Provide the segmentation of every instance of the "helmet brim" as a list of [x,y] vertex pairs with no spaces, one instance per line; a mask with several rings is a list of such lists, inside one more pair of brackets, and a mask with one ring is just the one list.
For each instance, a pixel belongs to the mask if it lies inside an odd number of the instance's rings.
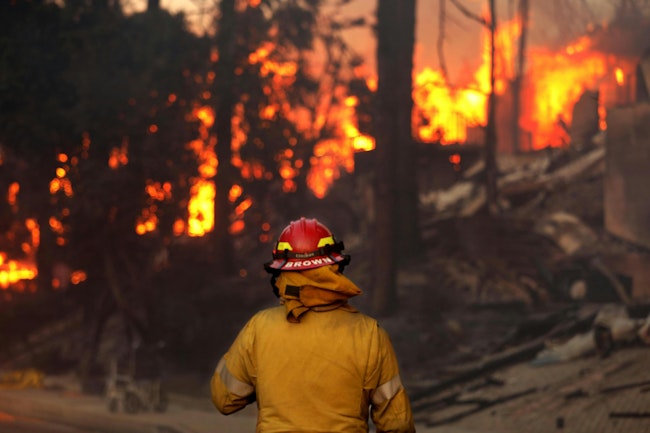
[[343,262],[349,262],[349,256],[335,252],[333,252],[327,256],[319,256],[305,259],[291,258],[286,259],[282,258],[277,258],[265,264],[265,268],[270,271],[272,270],[279,271],[298,271],[311,269]]

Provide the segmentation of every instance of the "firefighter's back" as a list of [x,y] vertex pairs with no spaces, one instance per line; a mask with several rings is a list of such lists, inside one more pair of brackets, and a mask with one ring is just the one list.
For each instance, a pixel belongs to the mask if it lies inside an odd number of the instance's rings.
[[376,320],[362,314],[339,309],[320,312],[310,312],[302,316],[299,324],[287,321],[285,308],[281,306],[259,312],[254,319],[254,340],[251,356],[256,368],[256,388],[259,411],[258,432],[266,433],[295,431],[306,432],[366,432],[369,401],[368,376],[376,366],[378,353],[378,329]]

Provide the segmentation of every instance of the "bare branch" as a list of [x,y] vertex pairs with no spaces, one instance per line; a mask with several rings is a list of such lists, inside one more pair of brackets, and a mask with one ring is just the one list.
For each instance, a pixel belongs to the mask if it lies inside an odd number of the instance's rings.
[[439,58],[439,65],[445,79],[448,81],[448,74],[445,57],[444,50],[445,31],[446,17],[446,0],[439,0],[439,28],[437,44],[438,60]]
[[484,18],[474,13],[468,9],[457,0],[450,0],[462,14],[473,20],[478,22],[482,25],[488,28],[491,28],[491,24]]

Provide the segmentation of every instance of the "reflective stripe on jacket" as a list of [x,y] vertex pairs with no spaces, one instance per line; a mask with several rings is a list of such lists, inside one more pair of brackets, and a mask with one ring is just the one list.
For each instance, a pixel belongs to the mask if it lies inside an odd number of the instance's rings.
[[257,433],[299,432],[367,432],[369,414],[379,432],[411,433],[415,431],[409,401],[401,382],[396,357],[388,335],[373,319],[362,314],[339,309],[323,312],[308,312],[298,324],[287,321],[285,308],[281,306],[260,311],[247,323],[220,362],[211,381],[212,398],[216,407],[224,414],[232,413],[257,399],[258,411]]

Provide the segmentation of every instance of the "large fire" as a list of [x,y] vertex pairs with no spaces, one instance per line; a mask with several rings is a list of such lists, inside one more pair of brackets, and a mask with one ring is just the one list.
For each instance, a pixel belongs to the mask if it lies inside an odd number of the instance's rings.
[[[605,106],[612,92],[602,92],[604,82],[621,87],[627,85],[629,66],[623,60],[597,51],[588,37],[584,37],[558,51],[536,46],[528,50],[519,126],[531,137],[523,151],[567,144],[565,126],[571,124],[573,106],[585,90],[601,90],[601,129],[606,129]],[[336,86],[327,104],[327,115],[317,112],[314,119],[305,120],[304,112],[291,106],[287,95],[295,81],[299,65],[293,61],[281,62],[271,59],[275,46],[268,41],[248,57],[249,65],[259,68],[260,77],[271,77],[264,89],[269,104],[259,109],[259,119],[271,121],[280,113],[295,124],[296,130],[316,143],[309,161],[308,186],[316,197],[323,198],[333,183],[344,173],[354,171],[354,153],[374,149],[374,139],[360,132],[357,117],[358,98],[348,95],[345,86]],[[448,144],[481,141],[481,135],[471,136],[486,125],[488,96],[490,92],[490,38],[486,31],[484,35],[482,61],[473,74],[451,82],[440,70],[428,67],[414,74],[414,98],[413,132],[415,138],[425,142]],[[187,120],[198,124],[197,138],[186,145],[198,161],[198,173],[189,180],[190,198],[187,204],[188,218],[175,221],[174,236],[202,237],[214,228],[215,178],[219,164],[215,151],[216,141],[212,128],[216,112],[206,104],[196,102],[194,109]],[[504,99],[508,98],[509,85],[515,77],[516,48],[521,28],[516,20],[500,26],[496,36],[495,83],[494,93]],[[41,228],[29,218],[24,225],[32,237],[22,245],[27,260],[13,260],[0,251],[0,288],[5,289],[23,280],[33,279],[37,273],[34,261]],[[235,105],[232,121],[232,165],[239,170],[244,179],[269,179],[274,176],[259,162],[242,160],[241,149],[248,141],[249,125],[242,102]],[[144,187],[148,201],[134,225],[134,230],[140,235],[154,232],[158,227],[157,204],[173,199],[171,183],[149,180]],[[306,162],[295,157],[295,147],[300,140],[285,129],[286,149],[275,157],[283,192],[296,191],[295,179]],[[59,165],[50,184],[50,193],[70,198],[75,194],[68,173],[79,161],[62,153],[58,158]],[[241,185],[235,184],[229,192],[229,200],[236,205],[230,224],[230,233],[240,233],[245,227],[243,216],[253,203]],[[125,137],[120,146],[112,149],[107,162],[110,169],[117,170],[129,163],[129,140]],[[65,220],[67,208],[49,219],[49,229],[55,232],[57,245],[65,245]],[[6,198],[11,207],[16,207],[21,185],[14,183],[9,186]],[[354,70],[358,77],[365,77],[369,90],[377,91],[377,76]],[[76,285],[86,278],[84,271],[76,271],[69,274],[69,281]],[[84,134],[81,151],[88,153],[90,137]],[[210,71],[203,81],[210,85],[215,79],[215,73]],[[159,128],[153,123],[147,131],[154,135]],[[210,92],[206,91],[197,99],[210,99]],[[167,103],[174,104],[177,96],[170,94]],[[325,130],[330,131],[326,137],[320,134]],[[250,4],[259,4],[258,0],[250,0]],[[211,58],[214,63],[217,57],[215,52]]]
[[[565,132],[561,125],[570,125],[572,120],[572,107],[586,90],[601,91],[601,106],[607,102],[603,97],[608,94],[603,87],[614,81],[621,87],[624,83],[623,60],[594,50],[592,40],[585,36],[557,51],[541,47],[531,47],[527,53],[528,66],[524,76],[524,84],[521,113],[519,121],[521,128],[532,137],[527,147],[519,150],[535,150],[550,146],[557,147],[566,144]],[[484,39],[482,62],[474,74],[459,85],[452,87],[440,70],[426,68],[415,75],[414,101],[415,105],[414,130],[416,137],[425,142],[438,142],[445,144],[469,142],[468,133],[477,128],[485,126],[487,97],[490,91],[489,77],[490,49],[489,35],[485,32]],[[505,99],[509,83],[515,78],[514,67],[517,53],[516,45],[522,28],[516,20],[501,25],[496,35],[495,82],[495,94]],[[605,110],[601,109],[601,129],[606,128]]]

